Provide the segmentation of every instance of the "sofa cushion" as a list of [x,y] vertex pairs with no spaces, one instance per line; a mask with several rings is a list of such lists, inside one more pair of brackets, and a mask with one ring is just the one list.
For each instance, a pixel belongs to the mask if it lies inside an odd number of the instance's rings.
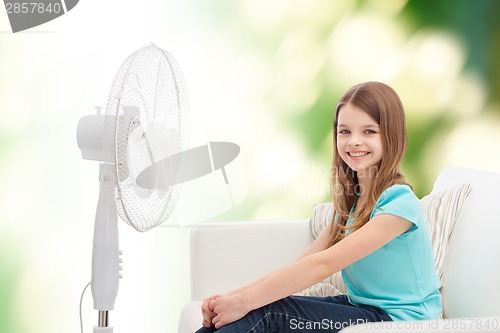
[[310,218],[311,235],[315,241],[323,231],[329,224],[332,218],[333,209],[333,205],[330,201],[326,203],[320,203],[313,205],[311,219]]
[[421,206],[426,220],[433,249],[434,261],[438,277],[443,283],[443,264],[446,256],[449,239],[452,233],[464,203],[471,190],[471,184],[464,184],[457,187],[435,193],[434,192],[421,199]]
[[446,318],[500,316],[500,254],[500,244],[499,240],[500,228],[500,217],[497,212],[497,208],[500,202],[500,173],[460,168],[448,168],[441,171],[434,185],[433,192],[442,191],[464,183],[471,183],[471,191],[464,205],[449,242],[446,259],[443,266],[444,278],[442,291],[444,312]]
[[[317,296],[321,297],[328,296],[335,296],[347,292],[342,277],[341,272],[339,272],[310,287],[296,294],[303,296]],[[313,205],[312,213],[310,221],[311,234],[314,240],[315,240],[328,225],[331,220],[333,211],[333,205],[330,201],[329,203],[320,203]]]

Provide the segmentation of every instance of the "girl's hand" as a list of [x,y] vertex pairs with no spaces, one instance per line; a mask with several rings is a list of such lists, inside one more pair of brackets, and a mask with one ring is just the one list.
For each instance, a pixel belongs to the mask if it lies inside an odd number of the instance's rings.
[[204,300],[201,308],[202,312],[203,319],[202,323],[203,327],[209,328],[213,326],[212,321],[216,314],[211,310],[209,306],[212,301],[222,296],[220,295],[214,295],[214,296],[206,298]]
[[223,326],[238,320],[245,316],[251,309],[246,306],[244,301],[237,295],[232,296],[223,296],[214,300],[210,302],[209,308],[217,315],[213,318],[212,322],[215,326],[216,329],[220,329]]

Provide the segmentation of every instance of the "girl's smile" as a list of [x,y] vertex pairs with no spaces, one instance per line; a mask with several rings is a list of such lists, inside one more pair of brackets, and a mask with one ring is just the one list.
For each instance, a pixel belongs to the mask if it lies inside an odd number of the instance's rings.
[[366,157],[369,153],[370,152],[362,151],[349,151],[347,152],[351,158],[352,159],[360,159]]

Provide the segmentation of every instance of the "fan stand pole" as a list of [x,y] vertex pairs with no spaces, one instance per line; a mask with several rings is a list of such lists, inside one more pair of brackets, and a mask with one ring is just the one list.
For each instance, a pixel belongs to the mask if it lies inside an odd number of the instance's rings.
[[108,327],[108,316],[109,312],[107,311],[99,311],[98,326],[99,327]]
[[98,326],[94,326],[93,333],[113,333],[113,328],[108,326],[108,314],[110,310],[113,310],[116,297],[118,291],[120,263],[120,253],[118,245],[118,228],[115,195],[116,174],[114,164],[101,163],[99,171],[100,191],[95,220],[93,246],[92,259],[92,275],[91,284],[92,294],[94,301],[94,309],[99,310]]
[[109,311],[99,311],[98,326],[94,326],[93,331],[93,333],[113,333],[113,327],[109,327],[108,324],[108,317]]

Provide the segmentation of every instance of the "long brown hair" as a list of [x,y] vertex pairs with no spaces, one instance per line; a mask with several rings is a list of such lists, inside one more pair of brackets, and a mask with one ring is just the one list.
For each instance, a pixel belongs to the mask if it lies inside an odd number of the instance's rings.
[[[407,184],[400,170],[400,164],[405,153],[407,142],[404,108],[398,95],[392,88],[385,84],[378,82],[366,82],[351,87],[341,98],[336,108],[334,123],[334,155],[332,163],[332,196],[334,211],[332,218],[338,226],[331,235],[329,243],[330,246],[344,238],[347,230],[355,231],[368,222],[372,210],[383,191],[395,184]],[[382,159],[376,167],[372,178],[366,203],[360,211],[353,216],[354,220],[352,224],[346,226],[352,208],[356,199],[359,185],[356,172],[351,169],[340,157],[337,147],[337,123],[340,110],[348,103],[360,108],[379,124],[383,150]]]

